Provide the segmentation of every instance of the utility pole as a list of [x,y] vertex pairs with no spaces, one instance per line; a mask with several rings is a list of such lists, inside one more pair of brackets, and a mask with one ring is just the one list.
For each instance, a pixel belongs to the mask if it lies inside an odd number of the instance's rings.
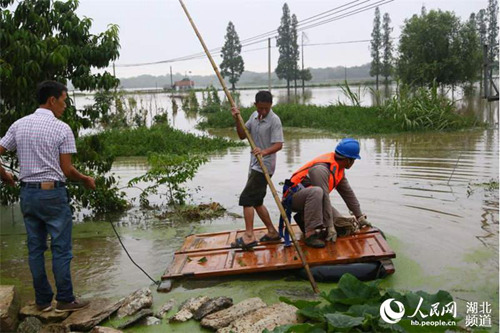
[[172,70],[172,66],[170,66],[170,74],[171,84],[170,89],[173,89],[173,81]]
[[301,45],[302,63],[302,71],[301,75],[302,81],[302,92],[304,95],[305,91],[304,74],[304,33],[302,30],[301,39]]
[[347,68],[348,67],[344,66],[345,70],[345,82],[347,82]]
[[484,94],[483,98],[487,99],[489,95],[489,85],[488,78],[489,74],[488,67],[488,56],[487,58],[488,50],[488,45],[484,43],[483,48],[483,66]]
[[[495,63],[489,61],[488,56],[488,46],[486,43],[483,47],[483,67],[484,93],[484,98],[488,100],[489,102],[494,101],[499,101],[499,91],[493,79],[493,67]],[[492,95],[492,88],[496,91],[496,95]]]
[[271,91],[271,38],[268,38],[268,89],[270,93]]

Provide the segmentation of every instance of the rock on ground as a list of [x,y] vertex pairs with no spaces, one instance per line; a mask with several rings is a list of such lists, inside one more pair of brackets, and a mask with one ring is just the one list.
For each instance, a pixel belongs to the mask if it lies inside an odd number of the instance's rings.
[[193,317],[193,313],[197,311],[202,305],[211,299],[206,296],[201,296],[197,297],[190,298],[180,305],[179,310],[174,316],[169,319],[170,322],[185,322]]
[[132,325],[136,323],[140,320],[145,317],[151,316],[153,315],[153,311],[150,309],[142,309],[134,315],[128,320],[121,324],[117,327],[119,329],[123,329]]
[[142,325],[150,326],[155,325],[159,325],[161,322],[162,321],[154,316],[149,316],[147,317],[142,319],[141,322]]
[[43,327],[40,333],[69,333],[70,331],[69,327],[66,326],[62,324],[50,324],[48,325]]
[[172,288],[172,280],[168,280],[163,280],[157,288],[157,292],[169,292]]
[[11,285],[0,285],[0,331],[4,332],[15,331],[18,323],[18,315],[20,304],[17,292],[15,286]]
[[158,319],[162,319],[165,314],[172,309],[175,303],[175,299],[171,299],[166,303],[159,309],[155,315]]
[[19,326],[17,330],[17,333],[39,333],[42,329],[43,325],[41,321],[38,318],[34,317],[28,317],[22,321]]
[[67,326],[73,330],[82,331],[86,331],[90,330],[97,325],[109,317],[122,305],[124,301],[123,299],[117,302],[113,302],[109,300],[105,299],[95,299],[90,302],[90,305],[86,308],[72,313],[67,319],[63,321],[63,324]]
[[120,330],[115,329],[113,328],[100,326],[96,326],[89,332],[92,333],[124,333]]
[[206,316],[210,314],[227,308],[233,305],[233,301],[232,299],[227,297],[221,296],[222,297],[218,297],[211,299],[202,305],[199,309],[195,311],[194,316],[195,320],[200,320]]
[[201,324],[203,327],[210,328],[216,330],[228,326],[232,322],[248,313],[267,306],[260,298],[256,297],[254,298],[247,299],[239,303],[228,308],[208,315],[202,319]]
[[152,306],[153,299],[149,288],[143,288],[136,291],[130,295],[125,299],[123,304],[118,311],[118,317],[121,318],[132,315],[141,309],[148,308]]
[[297,314],[296,315],[297,308],[291,305],[281,302],[267,307],[261,308],[257,310],[239,318],[226,327],[219,329],[216,333],[259,333],[266,329],[271,330],[278,326],[289,324],[295,324],[301,322]]
[[174,316],[169,319],[169,322],[184,322],[192,318],[193,317],[193,313],[190,310],[186,309],[181,309],[183,310],[179,310]]
[[61,313],[55,312],[55,301],[52,305],[53,309],[51,311],[43,312],[39,311],[36,307],[35,303],[33,301],[27,305],[21,308],[19,315],[20,318],[35,317],[42,321],[42,323],[50,323],[61,322],[69,316],[70,312],[63,312]]

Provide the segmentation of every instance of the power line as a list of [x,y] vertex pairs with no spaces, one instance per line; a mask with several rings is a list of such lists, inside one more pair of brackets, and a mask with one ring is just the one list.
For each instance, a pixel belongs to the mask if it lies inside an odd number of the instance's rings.
[[[305,19],[300,22],[311,20],[307,25],[297,29],[298,32],[302,31],[355,15],[368,10],[394,1],[395,0],[380,0],[372,4],[357,8],[349,12],[323,20],[323,18],[339,13],[333,11],[359,1],[360,0],[356,0],[330,10]],[[205,53],[197,53],[189,55],[160,61],[144,63],[130,64],[116,65],[116,67],[135,67],[168,63],[200,59],[205,57]],[[242,48],[267,41],[268,38],[277,36],[276,30],[274,30],[272,35],[259,40],[252,40],[258,37],[267,35],[272,32],[265,33],[242,40]],[[221,54],[221,47],[210,50],[215,56]],[[345,42],[335,42],[331,44],[345,44],[358,42],[362,41],[349,41]],[[340,11],[344,11],[356,6],[350,6]],[[359,5],[372,0],[366,0],[358,4]],[[311,46],[314,44],[306,44],[303,46]],[[327,16],[323,15],[328,12],[331,12]],[[315,17],[317,19],[310,20]],[[326,46],[330,44],[322,44]]]
[[395,0],[379,0],[379,1],[371,5],[363,7],[364,8],[354,10],[348,13],[345,13],[336,17],[325,20],[297,29],[297,31],[301,31],[319,26],[325,24],[342,19],[342,18],[349,17],[374,8],[394,1]]
[[[304,24],[314,18],[316,18],[313,22],[322,18],[317,18],[315,17],[322,16],[326,13],[338,10],[339,9],[346,6],[360,1],[361,0],[355,0],[343,5],[334,8],[324,12],[315,15],[302,20],[298,22],[298,27],[302,24]],[[239,42],[244,43],[256,39],[264,38],[268,38],[274,35],[276,35],[277,29],[272,30],[253,37],[247,38]],[[372,0],[366,0],[357,5],[367,2]],[[327,15],[324,17],[331,15],[335,14],[336,13],[332,13]],[[342,11],[352,7],[352,6],[345,9],[341,10]]]
[[332,42],[316,43],[304,44],[304,46],[313,46],[330,45],[347,44],[362,43],[371,42],[371,39],[367,39],[369,40],[360,40],[346,41]]

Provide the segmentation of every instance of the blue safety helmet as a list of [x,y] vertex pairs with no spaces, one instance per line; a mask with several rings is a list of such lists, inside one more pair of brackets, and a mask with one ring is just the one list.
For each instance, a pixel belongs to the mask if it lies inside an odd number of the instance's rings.
[[360,155],[359,154],[360,150],[360,146],[358,141],[352,138],[343,138],[338,144],[334,152],[345,157],[355,159],[361,159]]

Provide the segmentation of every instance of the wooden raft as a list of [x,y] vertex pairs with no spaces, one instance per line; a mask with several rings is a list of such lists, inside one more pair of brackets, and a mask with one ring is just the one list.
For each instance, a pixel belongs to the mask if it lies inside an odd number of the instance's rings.
[[[240,249],[231,248],[230,244],[243,235],[244,230],[201,234],[187,236],[182,248],[174,254],[174,259],[162,277],[162,280],[190,277],[198,278],[253,273],[303,268],[301,262],[294,247],[285,247],[283,241],[271,243],[261,243],[250,251],[244,251]],[[335,244],[328,242],[326,247],[320,249],[307,247],[300,238],[301,233],[298,225],[293,225],[295,233],[299,238],[299,242],[310,266],[380,261],[390,266],[390,259],[395,258],[395,254],[389,247],[386,241],[378,229],[365,227],[353,236],[339,237]],[[256,239],[260,239],[267,230],[263,227],[255,230]]]

